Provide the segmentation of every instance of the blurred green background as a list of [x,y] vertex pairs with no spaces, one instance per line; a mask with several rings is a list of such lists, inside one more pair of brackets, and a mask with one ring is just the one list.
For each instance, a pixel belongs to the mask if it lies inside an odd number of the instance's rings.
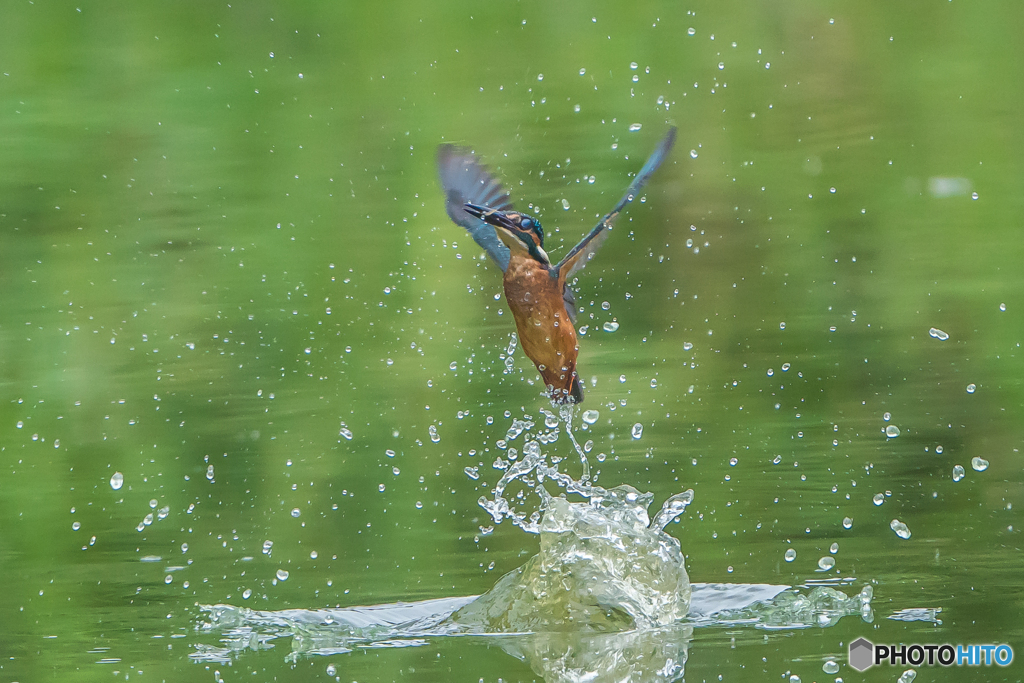
[[[511,420],[548,408],[532,365],[517,348],[513,372],[503,373],[513,322],[500,297],[500,272],[445,214],[433,156],[442,141],[469,145],[545,223],[548,252],[557,259],[609,209],[670,124],[680,128],[676,149],[579,280],[582,374],[599,421],[579,437],[604,455],[598,484],[629,483],[662,498],[693,486],[696,502],[670,531],[680,538],[694,582],[793,583],[844,576],[875,584],[875,623],[848,618],[834,628],[773,635],[751,629],[698,629],[690,648],[686,680],[823,679],[821,662],[840,656],[846,680],[862,680],[845,665],[846,643],[862,634],[875,642],[1021,643],[1022,376],[1024,109],[1024,14],[1017,3],[916,2],[372,3],[77,3],[37,1],[5,4],[0,79],[0,557],[7,588],[0,597],[0,679],[12,680],[330,679],[323,657],[285,661],[285,644],[220,667],[192,662],[200,604],[224,602],[268,610],[378,603],[480,593],[536,551],[536,539],[505,523],[481,537],[488,519],[476,502],[499,477],[490,467]],[[534,680],[530,667],[482,641],[459,640],[403,649],[370,649],[330,658],[342,680]],[[941,625],[885,619],[900,609],[941,608]],[[1020,679],[1017,664],[984,672],[985,680]],[[817,561],[836,542],[836,570],[817,574]],[[888,527],[894,517],[908,524],[912,537],[902,541]],[[934,669],[929,678],[960,681],[964,671]],[[864,680],[893,680],[900,671],[875,669]],[[474,482],[462,470],[475,464],[486,474]],[[564,437],[549,448],[571,453]]]

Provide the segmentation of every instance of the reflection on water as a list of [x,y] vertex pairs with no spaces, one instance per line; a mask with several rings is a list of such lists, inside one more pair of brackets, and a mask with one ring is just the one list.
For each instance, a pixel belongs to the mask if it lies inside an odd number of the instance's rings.
[[547,681],[669,681],[682,679],[694,628],[740,626],[774,630],[832,626],[844,615],[859,615],[867,622],[873,621],[870,586],[850,597],[833,588],[819,586],[809,590],[762,584],[693,584],[690,616],[676,623],[658,627],[605,632],[590,630],[565,630],[518,633],[499,632],[471,627],[458,615],[485,597],[472,596],[342,609],[262,611],[228,605],[202,606],[203,618],[197,629],[197,640],[204,641],[210,635],[218,635],[218,645],[196,641],[191,659],[198,662],[228,663],[247,652],[274,648],[277,640],[290,639],[289,662],[304,657],[343,654],[359,648],[391,648],[423,646],[437,637],[468,636],[485,638],[526,663]]

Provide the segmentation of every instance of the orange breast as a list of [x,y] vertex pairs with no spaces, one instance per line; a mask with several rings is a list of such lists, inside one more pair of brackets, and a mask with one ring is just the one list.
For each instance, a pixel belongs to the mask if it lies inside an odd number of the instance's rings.
[[504,288],[507,301],[515,319],[521,344],[526,355],[535,363],[546,384],[563,397],[570,391],[575,373],[578,348],[576,333],[565,307],[560,286],[556,278],[551,277],[547,268],[536,260],[513,254],[504,277]]

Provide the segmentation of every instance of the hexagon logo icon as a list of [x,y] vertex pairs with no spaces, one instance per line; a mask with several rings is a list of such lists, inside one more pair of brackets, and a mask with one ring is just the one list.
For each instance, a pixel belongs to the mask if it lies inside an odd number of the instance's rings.
[[865,638],[861,637],[850,643],[848,650],[848,661],[850,666],[858,672],[863,672],[873,665],[873,655],[874,647],[872,643]]

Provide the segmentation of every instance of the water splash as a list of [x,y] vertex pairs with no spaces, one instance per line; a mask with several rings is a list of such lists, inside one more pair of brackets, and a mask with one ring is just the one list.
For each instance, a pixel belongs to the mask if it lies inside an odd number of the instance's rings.
[[510,340],[505,353],[504,360],[505,369],[504,369],[503,374],[511,374],[514,366],[514,354],[517,344],[517,336],[515,332],[511,332]]
[[[538,438],[525,440],[521,459],[509,466],[492,490],[493,498],[481,497],[479,503],[497,524],[506,519],[528,532],[540,535],[540,552],[519,568],[504,576],[489,592],[457,612],[452,619],[472,630],[488,632],[530,632],[547,631],[606,632],[667,626],[687,615],[691,591],[679,541],[663,531],[666,525],[680,516],[693,499],[692,489],[669,497],[652,521],[647,511],[654,497],[625,484],[609,489],[593,484],[585,449],[578,444],[572,429],[574,406],[561,406],[559,417],[582,465],[582,475],[578,480],[559,469],[560,463],[543,452]],[[536,509],[520,511],[505,493],[516,482],[537,493]],[[558,497],[547,490],[546,481],[563,490]],[[581,495],[583,502],[569,502],[567,494]],[[532,496],[520,496],[523,505],[531,505]],[[515,422],[509,432],[521,433]]]
[[652,497],[626,485],[607,490],[593,486],[590,502],[573,503],[562,497],[547,496],[539,525],[540,552],[519,568],[501,578],[490,591],[457,612],[452,619],[469,630],[479,632],[610,632],[670,625],[684,617],[688,610],[691,590],[678,541],[660,530],[650,528],[646,508]]

